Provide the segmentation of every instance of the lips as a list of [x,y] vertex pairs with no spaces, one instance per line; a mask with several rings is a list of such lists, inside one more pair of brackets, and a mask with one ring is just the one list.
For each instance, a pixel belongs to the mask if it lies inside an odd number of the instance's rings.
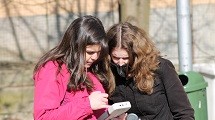
[[85,64],[90,65],[92,64],[92,62],[88,62]]

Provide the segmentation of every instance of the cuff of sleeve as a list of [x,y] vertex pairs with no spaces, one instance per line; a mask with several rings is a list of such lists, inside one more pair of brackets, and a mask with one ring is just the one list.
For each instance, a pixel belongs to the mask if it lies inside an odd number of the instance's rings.
[[85,109],[86,114],[93,114],[93,111],[91,107],[89,98],[88,97],[84,97],[83,100],[83,102],[81,103],[83,103],[81,107],[84,109]]

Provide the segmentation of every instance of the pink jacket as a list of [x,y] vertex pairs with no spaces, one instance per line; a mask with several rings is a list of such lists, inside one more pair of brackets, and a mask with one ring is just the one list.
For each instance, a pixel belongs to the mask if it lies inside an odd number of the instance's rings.
[[[84,119],[91,120],[96,120],[105,110],[106,109],[96,110],[98,111],[93,111],[90,106],[89,97],[88,99],[89,94],[86,90],[77,92],[76,94],[71,94],[73,93],[66,92],[67,86],[68,81],[70,76],[69,72],[67,70],[65,65],[62,66],[62,68],[61,72],[57,75],[56,74],[58,67],[56,63],[50,61],[35,74],[34,77],[35,86],[34,91],[34,119],[37,120],[86,120]],[[105,92],[105,91],[98,79],[91,73],[88,73],[88,77],[90,77],[94,84],[95,90],[96,91],[98,91]]]

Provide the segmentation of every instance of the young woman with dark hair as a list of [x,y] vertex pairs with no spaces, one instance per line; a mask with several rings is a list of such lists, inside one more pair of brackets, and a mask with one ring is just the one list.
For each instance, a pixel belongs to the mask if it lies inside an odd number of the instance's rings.
[[34,71],[34,76],[33,76],[35,85],[34,94],[34,119],[37,120],[95,120],[109,107],[108,102],[108,93],[112,92],[114,88],[113,87],[114,84],[112,74],[111,75],[108,59],[108,43],[105,32],[104,28],[101,22],[98,18],[91,16],[84,16],[76,19],[69,25],[58,45],[43,55],[36,65]]

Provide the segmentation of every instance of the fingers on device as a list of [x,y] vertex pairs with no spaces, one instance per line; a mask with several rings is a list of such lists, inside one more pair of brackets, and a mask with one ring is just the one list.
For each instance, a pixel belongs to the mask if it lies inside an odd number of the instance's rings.
[[108,110],[103,113],[98,119],[98,120],[102,120],[111,119],[116,117],[124,113],[130,109],[131,107],[131,105],[129,101],[125,101],[127,102],[121,102],[115,103],[108,108]]

